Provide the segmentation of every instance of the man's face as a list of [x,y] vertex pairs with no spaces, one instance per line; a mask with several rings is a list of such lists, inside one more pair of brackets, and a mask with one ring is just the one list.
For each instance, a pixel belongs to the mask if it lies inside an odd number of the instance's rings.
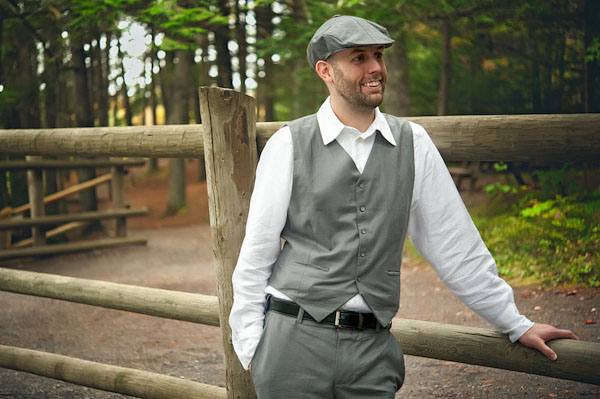
[[366,109],[373,109],[382,103],[387,73],[383,59],[383,47],[360,47],[358,48],[343,50],[333,55],[329,61],[332,67],[334,76],[333,85],[334,90],[340,96],[351,106],[355,108]]

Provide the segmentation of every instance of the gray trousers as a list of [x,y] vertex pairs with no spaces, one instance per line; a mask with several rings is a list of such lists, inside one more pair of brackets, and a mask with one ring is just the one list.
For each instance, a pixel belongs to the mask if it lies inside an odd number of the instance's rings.
[[259,399],[277,399],[312,398],[316,399],[341,398],[394,398],[394,394],[403,385],[405,369],[402,349],[388,329],[373,329],[361,330],[337,329],[333,326],[320,324],[302,319],[302,310],[297,318],[271,311],[266,314],[264,331],[251,364],[252,379]]

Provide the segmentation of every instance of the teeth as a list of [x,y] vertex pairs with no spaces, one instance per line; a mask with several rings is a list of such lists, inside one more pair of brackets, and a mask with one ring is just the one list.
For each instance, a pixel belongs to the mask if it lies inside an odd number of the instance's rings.
[[379,85],[379,81],[372,81],[374,82],[369,82],[364,84],[364,86],[370,87],[374,87]]

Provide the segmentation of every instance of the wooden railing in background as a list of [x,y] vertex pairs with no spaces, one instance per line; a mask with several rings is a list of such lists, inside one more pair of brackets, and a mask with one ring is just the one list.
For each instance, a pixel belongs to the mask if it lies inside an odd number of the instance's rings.
[[[13,209],[5,208],[0,218],[0,227],[3,237],[0,247],[0,259],[8,259],[18,257],[46,255],[80,251],[121,245],[146,244],[145,238],[127,238],[126,217],[147,215],[150,211],[145,207],[129,208],[125,202],[125,192],[124,177],[126,173],[125,167],[145,165],[144,159],[118,159],[68,160],[44,160],[39,156],[28,155],[26,161],[0,161],[0,170],[27,170],[28,176],[29,203]],[[95,187],[106,182],[111,182],[112,208],[108,210],[45,216],[45,205]],[[80,168],[110,168],[111,172],[67,188],[44,197],[43,180],[43,171],[50,169],[77,169]],[[48,245],[46,239],[63,234],[71,230],[85,226],[93,221],[105,220],[103,219],[115,219],[115,237],[85,241]],[[9,229],[31,227],[32,237],[11,244]],[[42,226],[59,224],[61,225],[48,231],[43,231]],[[17,218],[13,217],[28,211],[32,215],[28,218]]]

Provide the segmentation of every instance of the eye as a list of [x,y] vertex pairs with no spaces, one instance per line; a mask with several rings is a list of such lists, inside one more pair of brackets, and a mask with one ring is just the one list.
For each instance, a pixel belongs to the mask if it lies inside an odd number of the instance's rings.
[[383,52],[377,52],[374,54],[375,58],[380,59],[384,58],[383,57]]
[[358,56],[354,57],[353,61],[356,62],[360,62],[364,60],[364,55],[356,55]]

